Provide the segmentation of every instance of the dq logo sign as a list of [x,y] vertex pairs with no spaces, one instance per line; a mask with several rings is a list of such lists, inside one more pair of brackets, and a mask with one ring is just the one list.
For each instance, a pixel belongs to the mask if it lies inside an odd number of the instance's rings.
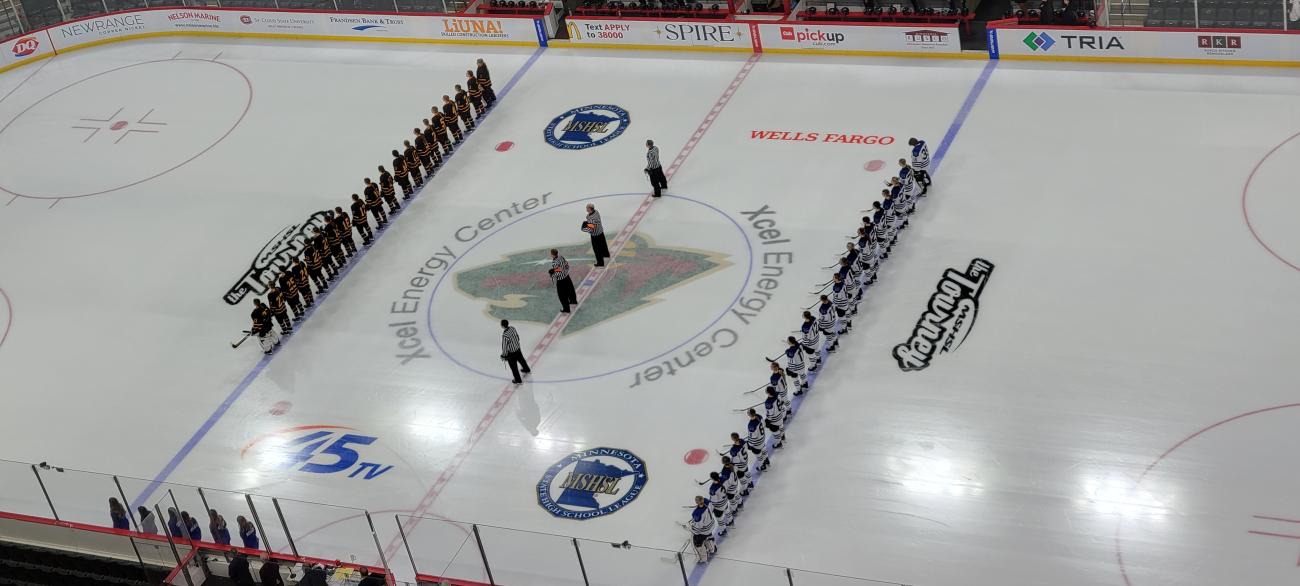
[[345,477],[372,480],[393,469],[394,465],[386,465],[362,460],[362,454],[356,449],[373,444],[379,438],[348,432],[357,431],[348,427],[329,425],[308,425],[289,428],[256,438],[241,450],[241,458],[255,457],[268,467],[318,474],[332,474],[348,472]]
[[40,43],[35,37],[26,37],[16,41],[12,49],[13,54],[15,58],[19,58],[29,56],[33,54],[38,50]]
[[634,501],[643,490],[648,478],[644,460],[625,450],[601,447],[571,454],[548,469],[537,486],[538,503],[555,517],[584,520],[614,513]]
[[630,124],[630,114],[619,106],[597,104],[572,109],[553,119],[544,131],[544,137],[548,143],[559,149],[578,150],[602,145],[620,136]]

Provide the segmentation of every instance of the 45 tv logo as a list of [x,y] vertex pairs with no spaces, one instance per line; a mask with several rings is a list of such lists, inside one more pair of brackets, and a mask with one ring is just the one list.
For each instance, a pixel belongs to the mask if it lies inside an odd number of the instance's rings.
[[352,432],[358,431],[348,427],[328,425],[310,425],[290,428],[262,436],[252,441],[241,450],[241,458],[254,458],[261,466],[317,474],[343,474],[348,478],[371,480],[379,477],[393,469],[393,465],[363,460],[362,450],[378,441],[377,437]]

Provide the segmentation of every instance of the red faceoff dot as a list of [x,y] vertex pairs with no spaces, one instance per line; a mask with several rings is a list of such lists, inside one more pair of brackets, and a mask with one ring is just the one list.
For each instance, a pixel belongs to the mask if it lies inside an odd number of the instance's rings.
[[504,141],[497,144],[495,148],[499,152],[505,152],[511,149],[515,144],[511,141]]
[[269,411],[270,414],[274,416],[280,416],[289,411],[292,405],[289,401],[279,401],[273,405]]
[[703,449],[696,448],[688,451],[684,456],[684,461],[689,465],[698,465],[704,462],[708,456],[708,452]]
[[883,160],[872,160],[867,162],[864,166],[865,170],[871,172],[879,171],[884,168],[885,164]]
[[114,131],[120,130],[128,125],[127,121],[122,120],[118,120],[120,121],[115,122],[111,125],[110,129]]

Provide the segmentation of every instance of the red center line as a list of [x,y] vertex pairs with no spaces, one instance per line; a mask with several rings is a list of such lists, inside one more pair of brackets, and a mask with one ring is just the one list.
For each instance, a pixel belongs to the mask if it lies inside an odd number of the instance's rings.
[[1251,516],[1256,519],[1277,521],[1291,523],[1296,523],[1300,524],[1300,520],[1284,518],[1269,516],[1255,515]]
[[[591,271],[576,290],[578,303],[570,313],[560,313],[551,323],[543,336],[527,357],[531,367],[538,364],[543,355],[587,300],[606,274],[612,271],[613,263],[657,199],[648,194],[615,239],[611,251],[610,268]],[[506,383],[488,411],[473,429],[467,441],[454,456],[449,464],[437,478],[401,528],[408,534],[416,527],[462,464],[513,396],[517,387],[512,383]],[[665,172],[665,176],[670,179],[686,160],[749,74],[761,55],[755,54],[747,60]],[[399,536],[390,541],[384,552],[385,558],[390,560],[401,542]]]

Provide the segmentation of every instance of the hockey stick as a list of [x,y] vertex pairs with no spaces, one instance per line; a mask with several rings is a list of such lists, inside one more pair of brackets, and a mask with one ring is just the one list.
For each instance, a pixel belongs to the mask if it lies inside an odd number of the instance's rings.
[[711,482],[712,482],[711,478],[710,480],[700,481],[696,481],[697,485],[702,486]]
[[738,409],[734,409],[731,411],[738,413],[742,413],[748,410],[753,408],[765,404],[762,402],[754,404],[748,407]]
[[754,389],[747,391],[743,392],[742,395],[746,395],[754,393],[765,388],[770,385],[765,383]]
[[816,291],[810,292],[807,294],[812,295],[819,295],[825,291],[833,283],[833,280],[821,286],[821,288]]
[[237,348],[248,339],[251,335],[251,331],[245,330],[242,337],[235,342],[230,343],[232,348]]

